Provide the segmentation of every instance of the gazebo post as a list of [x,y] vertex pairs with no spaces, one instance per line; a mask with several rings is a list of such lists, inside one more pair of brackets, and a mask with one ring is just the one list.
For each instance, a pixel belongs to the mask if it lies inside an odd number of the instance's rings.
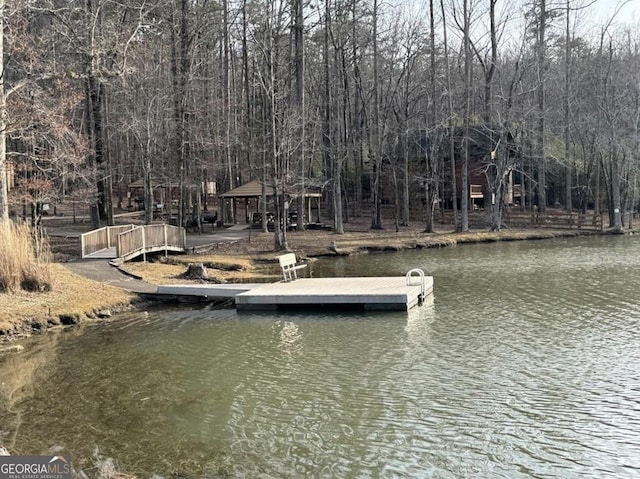
[[237,224],[237,208],[236,197],[232,198],[232,216],[231,220],[232,220],[234,224]]
[[226,198],[222,197],[221,201],[219,202],[220,208],[219,206],[220,212],[220,218],[223,226],[226,222]]

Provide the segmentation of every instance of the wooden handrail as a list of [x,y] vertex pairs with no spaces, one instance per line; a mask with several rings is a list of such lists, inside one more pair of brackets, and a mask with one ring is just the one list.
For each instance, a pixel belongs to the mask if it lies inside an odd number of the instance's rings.
[[118,235],[117,246],[117,257],[126,261],[142,254],[146,261],[146,254],[151,252],[162,251],[184,251],[186,248],[186,233],[184,228],[165,224],[155,224],[153,225],[146,225],[137,227],[129,231],[126,231]]
[[123,232],[130,230],[136,226],[130,224],[130,225],[107,226],[85,233],[80,236],[81,246],[81,257],[84,258],[89,255],[105,249],[115,247],[118,235]]

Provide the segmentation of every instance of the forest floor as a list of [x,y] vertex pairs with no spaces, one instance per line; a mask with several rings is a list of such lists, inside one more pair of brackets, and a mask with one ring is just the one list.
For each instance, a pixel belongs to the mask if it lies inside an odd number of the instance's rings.
[[[48,293],[0,293],[0,310],[4,312],[0,320],[0,339],[19,337],[60,325],[75,324],[84,320],[109,317],[115,312],[136,307],[141,298],[131,292],[111,285],[108,280],[98,281],[73,273],[64,263],[78,261],[79,241],[74,235],[56,234],[56,227],[49,228],[51,246],[56,261],[52,266],[53,288]],[[425,233],[422,225],[400,227],[398,232],[392,223],[384,224],[382,230],[371,230],[366,220],[345,224],[345,233],[341,235],[326,230],[288,231],[287,236],[288,247],[303,261],[317,257],[342,256],[372,251],[395,251],[413,249],[442,247],[468,243],[543,239],[601,233],[582,230],[508,229],[498,232],[475,230],[465,233],[454,233],[449,225],[440,225],[435,233]],[[152,285],[190,282],[182,277],[189,263],[203,263],[207,268],[210,280],[218,282],[247,282],[278,281],[280,273],[276,257],[280,253],[274,249],[274,234],[252,230],[242,241],[213,241],[208,249],[198,254],[161,257],[149,262],[128,262],[120,268],[125,272],[135,276]]]

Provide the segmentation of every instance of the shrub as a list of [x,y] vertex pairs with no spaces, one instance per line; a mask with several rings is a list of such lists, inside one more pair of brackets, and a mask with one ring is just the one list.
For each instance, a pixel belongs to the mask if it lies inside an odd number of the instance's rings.
[[27,224],[17,224],[12,221],[0,221],[0,292],[15,292],[20,289],[27,291],[47,291],[51,289],[51,271],[49,265],[51,255],[48,240]]

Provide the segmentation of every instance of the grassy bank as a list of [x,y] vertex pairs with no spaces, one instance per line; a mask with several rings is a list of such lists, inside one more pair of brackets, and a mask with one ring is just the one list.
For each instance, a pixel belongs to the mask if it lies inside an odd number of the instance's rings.
[[21,290],[11,293],[0,293],[0,310],[4,312],[0,318],[0,338],[26,334],[62,324],[74,324],[89,318],[106,315],[127,308],[134,298],[132,294],[117,288],[81,277],[71,272],[61,264],[51,263],[49,266],[50,290],[46,292],[29,292]]
[[[12,221],[0,222],[0,309],[3,313],[0,317],[0,338],[24,334],[62,324],[75,324],[88,317],[107,316],[114,309],[131,302],[132,296],[124,291],[96,283],[75,275],[61,265],[52,262],[52,254],[48,240],[39,230],[32,229],[28,223],[16,223]],[[96,295],[97,290],[104,294]]]

